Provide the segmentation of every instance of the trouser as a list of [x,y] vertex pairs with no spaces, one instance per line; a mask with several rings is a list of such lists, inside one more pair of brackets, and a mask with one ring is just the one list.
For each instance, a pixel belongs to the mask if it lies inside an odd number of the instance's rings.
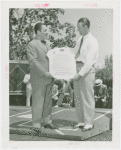
[[40,128],[43,121],[45,123],[43,124],[48,124],[52,122],[50,113],[51,115],[52,101],[52,87],[54,83],[54,81],[53,79],[49,85],[45,85],[40,83],[32,84],[32,119],[33,127],[35,127]]
[[30,101],[32,93],[32,90],[30,88],[26,88],[26,106],[30,106]]
[[112,97],[109,97],[108,100],[108,107],[111,108],[112,108]]
[[56,105],[57,101],[57,100],[52,98],[52,107],[54,107]]
[[[92,68],[87,74],[79,79],[80,80],[74,81],[74,98],[76,109],[77,119],[78,123],[93,124],[94,118],[95,101],[94,98],[94,89],[93,89],[95,78],[95,73]],[[80,71],[84,64],[80,62],[78,63],[76,63],[77,70],[77,74]]]
[[63,102],[64,96],[64,94],[62,93],[60,93],[59,96],[57,103],[58,106],[61,106]]

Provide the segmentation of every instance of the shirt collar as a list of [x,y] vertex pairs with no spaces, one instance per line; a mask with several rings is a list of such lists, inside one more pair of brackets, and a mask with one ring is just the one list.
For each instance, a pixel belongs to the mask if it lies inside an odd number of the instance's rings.
[[42,43],[46,44],[46,40],[40,40],[36,35],[35,39],[40,41]]
[[83,40],[84,39],[88,38],[91,34],[90,31],[89,33],[83,36]]
[[40,40],[41,41],[36,35],[35,38],[36,40]]

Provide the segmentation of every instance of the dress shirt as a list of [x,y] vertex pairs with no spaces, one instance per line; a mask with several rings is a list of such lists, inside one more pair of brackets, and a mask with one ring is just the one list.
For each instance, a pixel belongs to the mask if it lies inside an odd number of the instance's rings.
[[[87,73],[89,72],[92,67],[96,62],[98,58],[98,44],[97,40],[93,37],[91,33],[89,32],[87,35],[83,36],[83,43],[81,48],[79,57],[75,60],[77,61],[85,63],[84,64],[84,65],[79,72],[80,75],[83,76]],[[75,54],[76,54],[79,48],[80,43],[82,36],[78,39],[75,49]]]

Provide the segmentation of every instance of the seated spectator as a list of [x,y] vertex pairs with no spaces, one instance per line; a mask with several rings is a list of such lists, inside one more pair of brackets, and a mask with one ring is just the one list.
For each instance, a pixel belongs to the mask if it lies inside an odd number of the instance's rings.
[[23,83],[27,84],[26,85],[26,106],[30,106],[30,101],[32,94],[32,89],[30,81],[30,66],[28,69],[28,72],[24,77]]
[[102,108],[107,107],[107,103],[108,105],[107,100],[107,86],[103,84],[102,85],[102,80],[101,79],[97,79],[95,82],[94,90],[95,102],[95,107],[98,108]]
[[63,106],[62,103],[64,98],[63,89],[63,80],[55,80],[55,83],[58,87],[58,99],[56,103],[55,107],[62,107]]
[[63,87],[63,91],[64,95],[63,103],[67,103],[70,104],[71,100],[71,87],[68,81],[64,81]]
[[67,104],[71,105],[72,102],[73,104],[73,91],[69,82],[64,80],[58,80],[54,83],[58,85],[58,99],[55,107],[62,107],[66,105]]

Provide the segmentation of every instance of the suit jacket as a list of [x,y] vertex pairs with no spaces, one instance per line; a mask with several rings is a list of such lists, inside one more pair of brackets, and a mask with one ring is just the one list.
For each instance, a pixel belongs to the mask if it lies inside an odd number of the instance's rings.
[[52,79],[49,79],[45,77],[45,72],[49,72],[49,61],[46,55],[46,54],[50,48],[48,43],[46,42],[45,46],[39,39],[36,38],[32,40],[28,45],[27,51],[27,55],[31,68],[30,72],[31,76],[31,79],[30,80],[32,84],[38,84],[36,83],[43,84],[48,84],[50,83]]
[[95,85],[94,90],[94,95],[99,96],[100,96],[101,100],[102,99],[105,97],[107,97],[107,86],[103,84],[102,84],[99,89],[99,91],[98,91]]

